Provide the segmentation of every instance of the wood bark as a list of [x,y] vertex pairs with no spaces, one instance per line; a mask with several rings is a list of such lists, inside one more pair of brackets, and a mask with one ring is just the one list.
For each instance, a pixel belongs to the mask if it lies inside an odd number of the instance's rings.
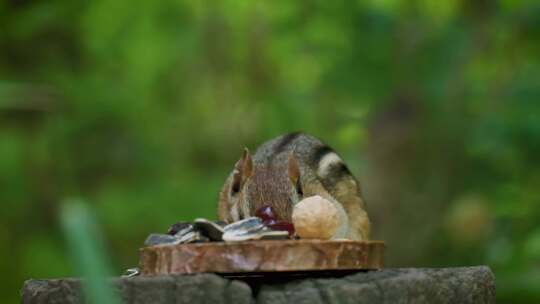
[[140,269],[143,275],[183,274],[211,272],[216,273],[241,273],[314,271],[345,270],[379,269],[383,268],[384,249],[384,243],[380,241],[334,241],[312,240],[285,240],[283,241],[251,241],[235,243],[217,242],[171,245],[160,245],[142,248],[140,252]]

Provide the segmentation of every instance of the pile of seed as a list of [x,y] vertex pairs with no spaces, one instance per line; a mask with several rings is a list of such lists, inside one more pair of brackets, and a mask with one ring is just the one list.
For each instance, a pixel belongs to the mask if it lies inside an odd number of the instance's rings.
[[235,242],[253,240],[271,240],[286,239],[293,237],[287,230],[275,230],[264,224],[260,218],[256,217],[251,217],[240,221],[225,225],[220,222],[215,222],[204,219],[197,219],[193,222],[182,222],[174,224],[169,230],[168,234],[160,234],[154,233],[149,235],[144,243],[146,246],[150,246],[166,244],[180,244],[223,241],[228,242]]

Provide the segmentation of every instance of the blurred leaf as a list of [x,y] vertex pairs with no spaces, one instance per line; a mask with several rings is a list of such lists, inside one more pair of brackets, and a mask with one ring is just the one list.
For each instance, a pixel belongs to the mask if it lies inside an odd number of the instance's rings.
[[76,267],[85,280],[83,286],[85,290],[85,295],[89,303],[120,303],[113,292],[109,279],[110,275],[110,268],[106,259],[101,235],[94,218],[87,207],[80,201],[73,200],[64,202],[64,207],[62,211],[61,220],[71,253],[72,258]]

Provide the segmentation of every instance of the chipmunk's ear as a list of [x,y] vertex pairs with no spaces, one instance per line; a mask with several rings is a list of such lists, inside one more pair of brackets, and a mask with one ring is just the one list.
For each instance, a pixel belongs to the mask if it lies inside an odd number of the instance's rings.
[[253,169],[253,161],[249,149],[245,148],[242,156],[235,165],[233,173],[233,179],[231,187],[231,191],[233,194],[239,192],[248,177],[249,178],[251,176]]

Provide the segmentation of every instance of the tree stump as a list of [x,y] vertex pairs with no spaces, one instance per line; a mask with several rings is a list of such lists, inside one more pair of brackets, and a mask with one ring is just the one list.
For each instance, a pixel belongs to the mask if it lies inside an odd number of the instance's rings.
[[[441,303],[482,304],[495,303],[495,285],[493,273],[487,266],[432,269],[419,268],[395,269],[386,269],[378,271],[362,271],[342,277],[325,277],[281,278],[277,280],[271,277],[247,278],[240,280],[231,280],[214,274],[147,276],[114,279],[110,280],[123,303],[129,304],[146,303],[165,304],[172,303],[181,304],[185,303],[195,304],[202,303],[223,304],[227,303],[250,304],[295,303],[358,303],[384,304],[397,303]],[[24,283],[21,294],[23,304],[66,303],[84,303],[84,296],[81,290],[81,279],[54,279],[52,280],[29,280]]]

